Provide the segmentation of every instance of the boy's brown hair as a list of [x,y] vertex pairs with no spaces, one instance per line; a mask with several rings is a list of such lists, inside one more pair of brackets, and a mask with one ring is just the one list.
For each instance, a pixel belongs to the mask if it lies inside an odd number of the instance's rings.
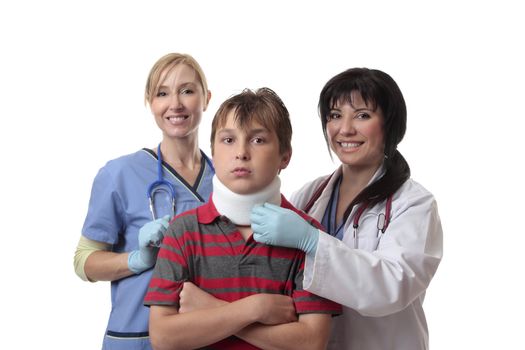
[[288,110],[280,98],[274,91],[266,87],[253,91],[247,88],[240,93],[229,98],[223,102],[216,113],[212,122],[211,139],[211,149],[213,155],[214,147],[214,141],[217,129],[225,125],[227,120],[228,113],[233,110],[235,114],[235,122],[238,123],[241,129],[246,129],[254,120],[270,131],[275,131],[279,142],[280,155],[292,150],[291,145],[292,129]]

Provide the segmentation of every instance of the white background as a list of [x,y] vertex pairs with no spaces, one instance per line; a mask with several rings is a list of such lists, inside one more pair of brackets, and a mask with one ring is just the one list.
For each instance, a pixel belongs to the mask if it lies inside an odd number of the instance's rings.
[[246,87],[270,86],[281,96],[290,111],[294,129],[292,162],[282,175],[284,193],[288,195],[304,183],[335,168],[327,153],[316,111],[318,93],[328,79],[348,67],[363,66],[385,70],[399,83],[408,104],[408,131],[399,148],[411,165],[413,178],[436,195],[443,224],[445,249],[443,261],[428,291],[425,303],[432,349],[508,349],[523,346],[523,259],[525,198],[520,171],[523,158],[523,100],[525,76],[523,47],[525,27],[518,1],[452,1],[418,2],[396,1],[272,1],[4,1],[0,6],[0,66],[1,220],[0,279],[2,348],[24,349],[35,348],[99,349],[109,312],[109,283],[84,283],[73,273],[73,255],[87,209],[91,183],[97,171],[109,159],[157,144],[161,137],[143,100],[144,81],[152,64],[166,52],[190,52],[205,69],[213,96],[201,128],[201,149],[209,151],[209,124],[221,101]]

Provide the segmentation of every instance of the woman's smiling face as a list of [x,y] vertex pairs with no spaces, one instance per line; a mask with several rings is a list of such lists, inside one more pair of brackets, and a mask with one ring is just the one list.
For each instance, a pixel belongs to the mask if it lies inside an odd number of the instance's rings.
[[202,117],[203,112],[207,106],[207,102],[196,72],[190,67],[184,64],[179,64],[174,67],[169,69],[164,72],[159,85],[155,94],[151,101],[151,110],[155,118],[157,124],[165,136],[176,138],[183,138],[196,133]]
[[366,104],[359,92],[354,91],[351,95],[351,103],[348,101],[339,101],[335,103],[327,117],[326,129],[330,146],[333,151],[338,157],[342,163],[354,167],[369,168],[378,167],[384,159],[384,144],[383,117],[382,112],[379,107],[374,109],[372,103]]

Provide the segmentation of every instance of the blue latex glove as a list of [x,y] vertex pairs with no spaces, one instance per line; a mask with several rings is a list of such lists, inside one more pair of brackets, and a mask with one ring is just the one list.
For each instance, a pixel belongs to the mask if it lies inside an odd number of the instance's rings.
[[128,268],[136,274],[140,273],[152,267],[155,263],[159,247],[165,232],[169,226],[170,214],[163,217],[147,223],[139,231],[139,249],[129,253],[128,260]]
[[319,236],[319,230],[311,225],[296,213],[290,210],[266,202],[264,205],[255,206],[251,212],[251,225],[253,232],[253,238],[258,242],[276,246],[281,246],[300,249],[308,254],[315,253],[317,247]]

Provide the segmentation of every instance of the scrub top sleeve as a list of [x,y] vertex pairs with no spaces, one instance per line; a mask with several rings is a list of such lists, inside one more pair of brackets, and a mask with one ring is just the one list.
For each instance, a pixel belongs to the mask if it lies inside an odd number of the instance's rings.
[[88,212],[82,230],[82,235],[89,239],[110,244],[116,244],[118,240],[118,235],[123,229],[123,209],[121,197],[117,191],[112,177],[109,171],[104,166],[98,173],[94,180],[89,203]]

